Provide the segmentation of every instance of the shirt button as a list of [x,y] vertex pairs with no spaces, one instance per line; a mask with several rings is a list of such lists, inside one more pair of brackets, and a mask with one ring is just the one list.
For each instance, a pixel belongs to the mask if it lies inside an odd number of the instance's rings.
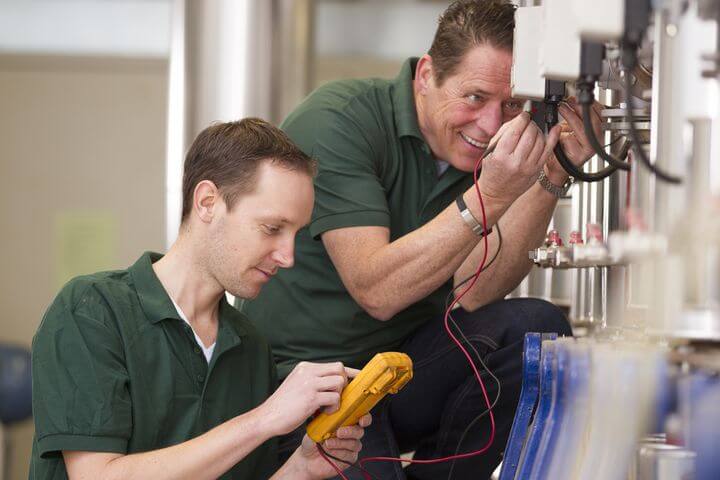
[[197,378],[198,383],[203,383],[205,379],[204,375],[198,374],[196,378]]

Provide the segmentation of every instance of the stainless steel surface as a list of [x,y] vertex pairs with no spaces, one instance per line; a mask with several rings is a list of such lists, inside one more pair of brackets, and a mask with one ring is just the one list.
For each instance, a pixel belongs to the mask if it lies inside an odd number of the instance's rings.
[[273,95],[275,99],[272,109],[272,120],[277,123],[281,122],[309,92],[312,81],[311,75],[313,68],[314,56],[315,0],[273,0],[274,7],[273,52],[274,64]]
[[694,462],[696,455],[695,453],[676,446],[658,443],[645,443],[640,446],[637,453],[637,463],[636,480],[677,480],[692,479],[695,471]]
[[[573,274],[570,270],[561,270],[555,271],[535,266],[515,290],[508,295],[509,298],[528,297],[541,298],[554,303],[562,307],[570,307],[572,302]],[[561,198],[558,203],[549,227],[551,229],[555,229],[566,234],[573,229],[573,208],[571,198]],[[570,190],[571,195],[575,187]]]
[[[579,325],[605,326],[606,286],[607,271],[603,268],[585,268],[574,271],[573,276],[573,301],[571,305],[569,316],[572,323]],[[586,227],[589,223],[601,224],[605,239],[608,231],[606,215],[608,200],[605,195],[610,184],[608,179],[601,182],[577,184],[573,194],[573,230],[585,233]],[[596,171],[604,166],[603,162],[597,157],[593,157],[589,162],[591,171]]]
[[169,247],[176,237],[180,223],[181,193],[183,157],[190,143],[201,130],[216,121],[228,121],[250,116],[269,117],[272,98],[270,87],[272,51],[271,3],[260,0],[210,0],[198,1],[174,0],[172,4],[172,17],[168,111],[168,141],[166,164],[167,211],[166,230],[166,242]]
[[573,269],[595,267],[604,267],[618,264],[617,260],[612,258],[609,251],[605,245],[601,244],[597,245],[587,244],[581,245],[541,247],[529,252],[529,258],[539,266],[543,268],[566,269]]

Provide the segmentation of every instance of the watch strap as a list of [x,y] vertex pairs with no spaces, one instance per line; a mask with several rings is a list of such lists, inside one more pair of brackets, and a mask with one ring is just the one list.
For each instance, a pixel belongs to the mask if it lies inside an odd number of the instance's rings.
[[474,233],[480,237],[482,237],[492,232],[492,226],[486,232],[483,227],[472,214],[468,208],[465,202],[462,193],[456,199],[456,204],[460,212],[460,214],[464,222],[471,228]]
[[541,169],[537,180],[540,185],[547,191],[556,197],[561,198],[566,196],[568,192],[574,181],[573,177],[569,177],[567,181],[561,186],[555,184],[550,181],[547,177],[544,170],[545,169]]

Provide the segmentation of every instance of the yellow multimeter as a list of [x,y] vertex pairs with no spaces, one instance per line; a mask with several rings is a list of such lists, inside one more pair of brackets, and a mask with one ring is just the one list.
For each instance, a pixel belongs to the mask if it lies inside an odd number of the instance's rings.
[[396,352],[377,353],[362,370],[345,388],[342,393],[339,410],[331,414],[321,413],[310,422],[307,428],[307,434],[314,441],[319,443],[335,435],[336,431],[339,427],[357,424],[360,418],[367,413],[388,393],[395,394],[413,377],[412,361],[407,354]]

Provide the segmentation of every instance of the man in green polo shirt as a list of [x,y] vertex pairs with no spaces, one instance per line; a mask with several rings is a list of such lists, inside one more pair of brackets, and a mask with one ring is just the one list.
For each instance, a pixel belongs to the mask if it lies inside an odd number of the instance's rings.
[[[242,306],[270,342],[282,377],[301,361],[340,361],[359,369],[378,351],[399,350],[412,356],[415,374],[412,382],[375,412],[375,422],[366,432],[362,457],[414,450],[416,459],[434,458],[484,448],[491,434],[488,418],[472,423],[486,408],[484,397],[463,353],[450,340],[443,325],[446,297],[476,270],[485,252],[481,222],[483,215],[471,173],[493,138],[495,151],[484,160],[477,184],[482,196],[489,234],[488,258],[497,257],[461,301],[453,315],[462,331],[500,381],[502,394],[493,410],[497,429],[494,442],[484,454],[452,463],[400,466],[389,462],[365,464],[380,478],[446,478],[452,468],[456,479],[487,479],[499,461],[512,422],[520,386],[523,336],[528,331],[572,334],[563,313],[552,304],[534,299],[502,300],[532,268],[527,252],[540,244],[568,177],[551,152],[559,138],[569,158],[579,166],[592,155],[575,104],[563,104],[559,109],[566,121],[545,137],[509,92],[515,6],[504,0],[464,0],[451,4],[441,17],[429,54],[405,62],[396,80],[365,79],[333,82],[317,89],[290,114],[281,127],[305,152],[320,162],[315,184],[316,197],[311,223],[297,235],[298,263],[294,269],[285,271],[256,298]],[[297,435],[281,439],[281,448],[291,452],[301,439]],[[490,376],[485,376],[491,400],[500,389]],[[347,472],[351,478],[362,478],[357,472]],[[599,116],[594,112],[592,121],[599,126]]]
[[[348,376],[355,373],[340,363],[298,365],[276,390],[276,370],[268,346],[247,318],[227,303],[224,292],[252,299],[279,269],[293,266],[295,233],[310,220],[315,164],[280,131],[257,118],[211,126],[200,133],[187,154],[184,173],[182,222],[177,240],[165,256],[147,252],[127,270],[98,273],[73,279],[65,286],[49,308],[32,342],[33,410],[36,428],[30,470],[30,479],[268,479],[318,479],[333,476],[336,471],[307,437],[278,471],[276,436],[292,431],[319,409],[336,409]],[[323,446],[330,454],[350,462],[356,460],[363,428],[357,425],[343,428]],[[365,416],[359,423],[367,427],[370,418]]]

